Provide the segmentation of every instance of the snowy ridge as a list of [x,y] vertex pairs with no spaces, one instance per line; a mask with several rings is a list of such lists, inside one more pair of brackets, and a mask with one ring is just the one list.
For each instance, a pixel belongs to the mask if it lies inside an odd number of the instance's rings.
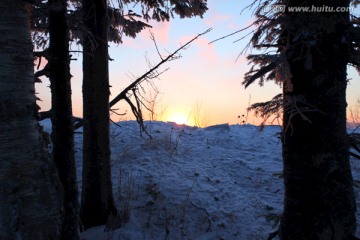
[[[119,126],[111,125],[112,168],[114,191],[114,196],[119,210],[129,216],[128,221],[122,223],[119,229],[105,231],[104,225],[84,231],[81,236],[83,240],[106,240],[111,239],[134,240],[167,239],[171,240],[190,239],[200,240],[243,239],[266,239],[271,231],[276,230],[280,214],[282,210],[283,190],[281,143],[277,135],[281,130],[279,126],[268,126],[261,133],[255,125],[231,125],[223,124],[202,129],[185,126],[179,126],[174,123],[146,122],[147,128],[153,139],[149,139],[144,133],[141,137],[136,121],[119,122]],[[360,163],[352,158],[352,164],[357,202],[359,209]],[[76,134],[76,156],[78,167],[78,179],[81,179],[81,134]]]

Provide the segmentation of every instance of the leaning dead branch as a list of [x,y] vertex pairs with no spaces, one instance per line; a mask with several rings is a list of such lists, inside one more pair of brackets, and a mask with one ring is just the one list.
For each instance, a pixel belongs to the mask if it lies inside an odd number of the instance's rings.
[[[136,119],[139,124],[141,129],[148,135],[150,135],[146,131],[143,120],[143,115],[141,111],[142,107],[147,107],[143,102],[140,97],[141,93],[139,95],[139,89],[141,89],[141,83],[147,81],[148,83],[152,79],[157,78],[161,73],[158,72],[158,68],[165,63],[179,58],[180,57],[178,54],[181,50],[185,50],[190,44],[200,37],[206,34],[213,29],[210,28],[203,32],[199,34],[183,45],[182,45],[177,49],[173,52],[169,54],[165,57],[161,55],[156,44],[156,48],[158,53],[161,60],[159,63],[153,66],[145,73],[132,82],[132,83],[119,93],[116,97],[111,100],[109,104],[110,108],[112,107],[120,101],[125,100],[129,105]],[[74,129],[77,129],[81,127],[83,123],[80,121],[74,125]],[[135,104],[131,101],[131,97],[135,99]],[[155,41],[154,35],[151,35],[152,40]]]
[[179,48],[175,51],[164,58],[156,65],[137,79],[127,87],[111,101],[110,102],[110,107],[114,106],[117,103],[121,100],[125,98],[127,93],[131,91],[130,90],[134,88],[139,84],[147,79],[152,74],[163,64],[174,59],[177,56],[178,52],[184,49],[190,45],[190,44],[201,36],[211,31],[211,28],[204,32],[199,34],[195,37]]

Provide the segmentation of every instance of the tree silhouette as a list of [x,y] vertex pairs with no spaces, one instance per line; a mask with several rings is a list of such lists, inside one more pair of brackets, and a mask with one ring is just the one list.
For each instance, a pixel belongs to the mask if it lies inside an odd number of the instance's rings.
[[42,239],[59,239],[62,221],[62,188],[56,170],[43,141],[43,134],[36,118],[37,113],[34,84],[32,45],[30,39],[29,18],[27,14],[29,7],[24,1],[16,0],[2,0],[0,4],[0,30],[1,34],[0,43],[0,161],[0,239],[21,239],[25,240]]
[[74,137],[71,93],[71,84],[69,42],[70,40],[67,19],[67,0],[48,0],[48,14],[49,22],[48,24],[49,34],[48,63],[47,68],[52,96],[51,99],[51,112],[50,116],[52,124],[52,130],[51,137],[53,144],[53,158],[57,168],[62,185],[64,189],[64,218],[61,236],[62,240],[71,239],[80,239],[79,234],[79,214],[78,191],[76,172],[74,146]]
[[[70,40],[83,45],[84,73],[83,95],[84,99],[84,118],[81,122],[84,126],[84,161],[82,202],[81,213],[84,226],[87,227],[105,223],[108,214],[117,214],[113,202],[109,162],[110,156],[108,129],[109,125],[109,93],[108,64],[109,56],[107,52],[107,41],[121,43],[123,35],[134,37],[144,28],[151,27],[147,22],[151,20],[162,21],[168,21],[175,13],[182,18],[186,17],[201,16],[207,10],[206,0],[190,1],[180,1],[176,0],[166,1],[90,1],[72,0],[66,2],[72,6],[67,9],[67,19]],[[54,63],[52,69],[49,65],[35,74],[35,81],[40,81],[39,76],[54,76],[51,86],[53,90],[52,107],[51,111],[44,112],[40,115],[40,119],[51,117],[54,129],[61,129],[62,136],[72,136],[72,129],[65,127],[69,121],[68,115],[71,111],[71,103],[67,100],[70,87],[67,68],[56,68]],[[48,3],[60,3],[60,0],[47,2],[36,0],[32,12],[32,19],[33,39],[36,47],[46,49],[35,53],[41,62],[41,56],[49,60],[56,55],[50,52],[55,48],[47,49],[49,41],[47,33],[49,28],[50,20],[48,13],[51,13],[51,7]],[[64,148],[66,141],[62,142],[65,138],[58,138],[54,131],[54,142],[55,150]],[[135,2],[141,14],[137,13],[133,10],[124,11],[124,6]],[[65,160],[60,167],[69,166],[70,161]],[[94,209],[99,209],[92,219],[87,214],[94,213]],[[68,179],[77,179],[68,172]],[[65,159],[70,159],[71,151],[69,150]],[[60,5],[64,8],[66,1],[62,0]],[[59,154],[58,162],[60,162],[63,154]],[[70,59],[64,59],[60,66]],[[75,191],[68,193],[74,197]],[[77,205],[70,204],[75,210]],[[133,109],[134,115],[139,110]],[[62,116],[66,121],[59,121]],[[55,74],[61,72],[57,78]],[[93,223],[86,223],[86,221],[93,221]],[[53,39],[54,42],[62,40]],[[58,58],[53,58],[55,63]],[[87,201],[93,202],[87,205]],[[58,113],[55,118],[54,113]]]
[[349,159],[349,139],[346,132],[346,69],[348,63],[359,66],[359,40],[358,19],[350,16],[348,10],[327,12],[321,11],[307,11],[306,8],[327,6],[337,8],[349,9],[349,1],[309,1],[301,0],[291,1],[286,0],[271,2],[285,7],[284,11],[263,12],[269,2],[264,0],[256,11],[256,19],[254,23],[258,26],[251,39],[251,45],[257,49],[268,49],[265,54],[250,55],[248,59],[254,65],[246,75],[243,83],[246,87],[259,79],[260,86],[270,79],[283,86],[283,93],[266,104],[252,105],[266,118],[272,112],[283,113],[283,131],[282,135],[285,193],[284,208],[278,233],[281,239],[350,239],[355,232],[356,226],[355,214],[356,210]]
[[[108,216],[117,214],[113,198],[112,191],[110,160],[109,129],[109,113],[110,109],[109,100],[108,51],[108,40],[121,41],[121,33],[123,32],[127,35],[133,37],[145,27],[150,26],[143,22],[136,20],[135,17],[141,17],[146,21],[153,19],[159,21],[168,21],[174,13],[182,17],[202,16],[207,9],[206,2],[201,0],[195,1],[188,0],[184,1],[175,0],[167,1],[119,1],[119,9],[109,8],[106,0],[83,0],[82,2],[84,29],[82,41],[83,41],[83,71],[84,75],[83,82],[83,107],[84,111],[83,118],[84,133],[83,156],[83,185],[80,215],[83,223],[86,228],[97,225],[105,224]],[[139,3],[143,14],[137,14],[132,11],[125,15],[123,11],[122,4],[134,3]],[[121,31],[116,27],[121,27]]]

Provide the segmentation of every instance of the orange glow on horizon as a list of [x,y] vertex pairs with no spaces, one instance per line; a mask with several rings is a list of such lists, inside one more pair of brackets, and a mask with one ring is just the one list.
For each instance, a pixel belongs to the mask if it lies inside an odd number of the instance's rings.
[[192,119],[189,117],[191,117],[188,113],[188,115],[182,112],[175,112],[171,114],[166,118],[166,121],[171,122],[175,122],[175,123],[180,125],[184,124],[187,125],[191,125],[192,123]]

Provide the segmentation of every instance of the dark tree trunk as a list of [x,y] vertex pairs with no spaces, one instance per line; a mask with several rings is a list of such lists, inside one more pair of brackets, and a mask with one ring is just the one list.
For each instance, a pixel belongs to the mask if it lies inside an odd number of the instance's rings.
[[82,222],[86,228],[105,224],[109,215],[114,215],[117,213],[113,198],[112,189],[110,158],[109,129],[109,89],[107,32],[108,28],[107,9],[107,0],[83,0],[83,19],[86,29],[83,40],[83,109],[83,115],[84,121],[83,130],[84,134],[83,147],[83,176],[81,206],[81,218]]
[[78,190],[76,176],[76,170],[74,152],[74,135],[72,119],[71,84],[69,46],[69,34],[66,16],[67,4],[67,0],[49,0],[49,25],[50,45],[49,50],[50,56],[49,60],[50,72],[50,78],[52,97],[52,107],[51,114],[52,128],[53,156],[60,178],[62,184],[64,188],[64,220],[62,228],[61,239],[65,240],[70,239],[79,239],[79,207]]
[[18,0],[0,0],[0,112],[0,240],[43,240],[47,239],[56,240],[60,239],[60,232],[62,221],[62,207],[63,201],[62,188],[53,162],[45,148],[42,131],[36,119],[37,114],[34,83],[32,47],[29,26],[29,18],[27,14],[29,7],[25,2]]
[[[347,30],[349,23],[349,12],[317,13],[306,13],[302,12],[294,13],[286,12],[290,20],[284,27],[284,33],[281,38],[288,46],[286,54],[292,77],[284,83],[284,119],[283,152],[285,191],[284,210],[280,227],[280,238],[288,240],[307,239],[344,240],[354,233],[356,228],[356,221],[355,216],[356,210],[351,171],[349,162],[348,145],[348,140],[346,132],[346,91],[347,82],[346,75],[349,46]],[[312,2],[300,1],[288,1],[288,6],[335,6],[349,7],[349,2],[345,0],[333,1],[310,1]]]

